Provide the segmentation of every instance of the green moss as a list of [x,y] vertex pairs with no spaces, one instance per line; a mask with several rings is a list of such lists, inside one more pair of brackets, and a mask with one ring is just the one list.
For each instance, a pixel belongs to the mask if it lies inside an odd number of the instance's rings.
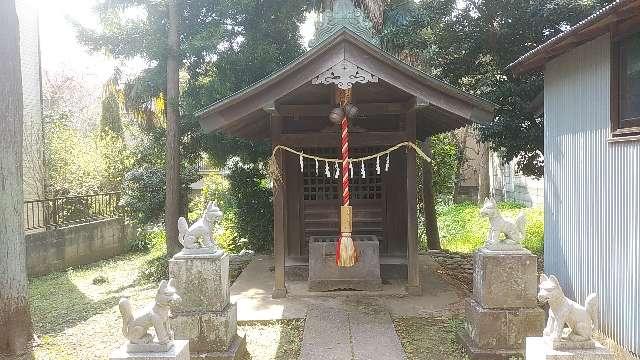
[[[468,253],[473,252],[483,245],[489,228],[489,220],[479,215],[479,207],[472,203],[463,203],[445,206],[438,209],[438,224],[442,247],[447,250],[451,251]],[[524,246],[537,255],[543,255],[544,235],[543,210],[538,208],[525,208],[520,204],[512,202],[503,202],[498,204],[503,216],[512,218],[516,217],[520,211],[524,211],[527,217],[526,236]]]

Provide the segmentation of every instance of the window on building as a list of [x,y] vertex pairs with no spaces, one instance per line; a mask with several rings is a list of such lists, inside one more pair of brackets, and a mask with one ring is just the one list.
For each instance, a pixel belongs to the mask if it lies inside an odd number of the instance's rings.
[[640,32],[616,40],[613,47],[612,76],[612,136],[640,135]]

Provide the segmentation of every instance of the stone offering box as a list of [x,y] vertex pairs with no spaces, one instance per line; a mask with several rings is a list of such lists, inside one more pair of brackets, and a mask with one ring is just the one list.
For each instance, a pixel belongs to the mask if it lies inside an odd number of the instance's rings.
[[514,251],[496,251],[481,249],[474,256],[474,276],[472,297],[467,300],[465,329],[458,335],[472,359],[508,359],[513,356],[523,356],[525,348],[525,339],[529,336],[542,336],[545,317],[544,311],[537,307],[537,257],[526,250]]
[[118,349],[112,352],[109,358],[111,360],[190,360],[189,341],[185,340],[174,340],[171,345],[167,347],[167,351],[161,352],[154,351],[152,352],[128,352],[127,345],[124,345]]
[[348,289],[368,291],[378,291],[382,289],[382,285],[380,273],[379,244],[376,236],[370,235],[355,235],[353,237],[358,257],[357,263],[353,267],[339,268],[336,264],[336,251],[337,241],[336,236],[311,236],[309,246],[309,272],[308,283],[310,291],[328,291],[342,289]]

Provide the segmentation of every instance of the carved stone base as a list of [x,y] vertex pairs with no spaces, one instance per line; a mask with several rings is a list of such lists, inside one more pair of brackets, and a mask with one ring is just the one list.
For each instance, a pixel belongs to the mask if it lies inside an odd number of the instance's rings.
[[465,329],[458,335],[471,359],[503,359],[522,358],[524,354],[526,336],[542,336],[545,317],[544,311],[537,307],[537,258],[527,250],[509,251],[496,251],[481,249],[475,254],[474,269],[473,294],[466,304],[466,320]]
[[457,334],[458,341],[463,347],[469,357],[470,360],[505,360],[524,359],[523,354],[521,350],[488,349],[483,349],[477,346],[469,336],[466,330],[463,330]]
[[492,244],[486,245],[484,249],[488,251],[508,251],[519,252],[526,251],[521,244],[517,243],[510,243],[502,241],[498,241],[498,242]]
[[167,352],[174,346],[174,342],[172,341],[166,344],[151,343],[153,344],[135,344],[129,343],[125,344],[128,353],[154,353]]
[[201,312],[222,311],[229,302],[230,295],[229,290],[229,256],[223,252],[216,253],[188,255],[182,252],[175,255],[169,262],[169,276],[175,280],[177,293],[181,295],[182,301],[173,304],[171,309],[173,313],[192,312]]
[[118,349],[112,352],[109,358],[111,360],[190,360],[189,341],[183,340],[175,340],[173,345],[167,352],[141,352],[131,353],[127,351],[127,345],[124,345]]
[[219,249],[212,247],[204,247],[200,248],[191,248],[193,249],[184,248],[177,254],[176,255],[178,258],[190,255],[200,255],[221,256],[223,253],[223,251]]
[[614,360],[616,356],[599,343],[595,342],[595,348],[587,349],[577,349],[553,350],[551,341],[542,337],[530,337],[526,339],[526,359],[529,360]]
[[482,308],[474,299],[468,299],[466,306],[466,322],[465,326],[468,336],[479,348],[497,350],[513,350],[516,352],[522,352],[525,346],[525,339],[529,336],[540,336],[544,327],[545,314],[543,310],[539,308],[495,309],[488,309]]
[[547,343],[549,344],[552,349],[557,350],[575,350],[588,349],[592,349],[596,348],[596,342],[593,340],[580,341],[558,340],[552,340],[549,338],[545,338]]
[[225,351],[233,340],[237,333],[237,308],[236,304],[228,304],[226,308],[220,312],[212,312],[200,313],[196,312],[186,313],[176,313],[172,314],[171,323],[176,338],[185,339],[190,339],[190,345],[191,353],[195,354],[200,353],[209,353]]
[[234,360],[247,359],[249,358],[249,354],[246,347],[246,337],[241,337],[236,335],[233,339],[226,351],[217,352],[201,353],[195,353],[191,356],[193,360]]
[[537,306],[537,257],[526,250],[516,251],[491,251],[483,248],[476,252],[474,260],[473,298],[484,308],[506,309],[511,308],[533,308]]

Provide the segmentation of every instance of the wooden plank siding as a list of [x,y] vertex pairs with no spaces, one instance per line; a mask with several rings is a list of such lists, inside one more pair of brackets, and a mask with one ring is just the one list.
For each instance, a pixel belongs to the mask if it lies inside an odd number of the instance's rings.
[[611,70],[610,35],[607,34],[574,49],[548,63],[545,72],[545,272],[557,275],[567,295],[583,304],[589,292],[597,292],[600,305],[601,330],[627,349],[640,355],[640,141],[610,142],[610,86]]

